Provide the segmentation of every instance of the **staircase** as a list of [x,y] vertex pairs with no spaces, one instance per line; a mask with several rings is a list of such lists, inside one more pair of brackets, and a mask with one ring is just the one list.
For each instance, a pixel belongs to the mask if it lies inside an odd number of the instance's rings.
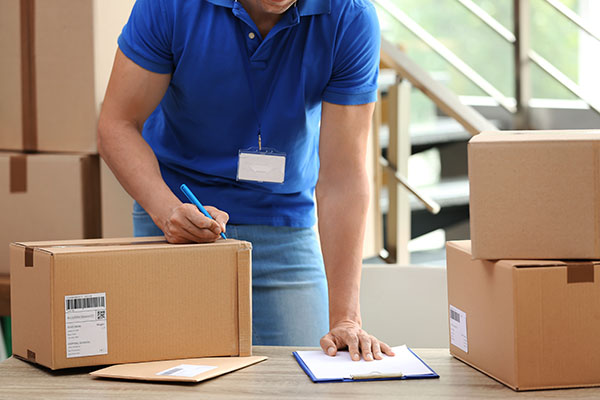
[[[547,60],[531,48],[529,37],[530,0],[513,0],[515,32],[508,30],[471,0],[456,0],[455,3],[466,10],[514,48],[514,64],[515,98],[505,95],[460,58],[409,17],[391,0],[372,0],[380,11],[392,16],[394,20],[420,39],[423,43],[487,95],[479,99],[458,96],[424,70],[393,42],[382,37],[380,96],[374,119],[372,149],[373,155],[369,161],[372,169],[375,211],[371,213],[375,220],[375,242],[364,255],[378,257],[389,263],[410,264],[409,241],[438,229],[444,229],[447,240],[468,238],[468,208],[467,141],[474,135],[487,130],[520,129],[564,129],[564,117],[553,121],[551,116],[561,112],[579,116],[571,119],[570,128],[598,127],[600,119],[600,104]],[[564,106],[565,102],[541,102],[531,98],[531,85],[530,70],[532,66],[539,68],[560,85],[577,97],[577,110],[555,110]],[[410,122],[411,95],[418,91],[430,100],[435,107],[436,118],[430,123]],[[600,39],[592,28],[556,0],[541,0],[594,39]],[[433,160],[433,172],[416,176],[424,162],[418,163],[418,159]]]

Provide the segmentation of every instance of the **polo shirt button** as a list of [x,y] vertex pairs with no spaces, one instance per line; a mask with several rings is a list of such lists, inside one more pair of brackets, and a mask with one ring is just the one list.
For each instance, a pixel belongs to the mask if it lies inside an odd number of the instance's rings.
[[248,35],[248,36],[250,39],[254,39],[256,36],[254,32],[250,32]]

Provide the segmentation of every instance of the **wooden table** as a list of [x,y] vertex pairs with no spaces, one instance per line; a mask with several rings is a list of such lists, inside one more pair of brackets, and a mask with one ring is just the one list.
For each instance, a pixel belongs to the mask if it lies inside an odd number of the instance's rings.
[[236,372],[197,384],[169,384],[111,380],[93,378],[87,374],[97,368],[81,368],[63,371],[52,371],[12,358],[0,363],[0,399],[114,399],[205,399],[315,399],[397,399],[402,397],[409,399],[502,399],[519,398],[600,399],[600,388],[539,391],[517,393],[450,356],[447,349],[418,349],[414,350],[442,377],[438,379],[349,383],[312,383],[292,357],[291,352],[298,349],[287,347],[259,347],[254,347],[254,355],[268,355],[269,360]]
[[10,316],[10,280],[9,275],[0,274],[0,316]]

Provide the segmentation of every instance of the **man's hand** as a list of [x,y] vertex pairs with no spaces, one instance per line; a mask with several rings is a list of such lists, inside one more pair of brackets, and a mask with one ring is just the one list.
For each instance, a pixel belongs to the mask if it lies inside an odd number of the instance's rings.
[[390,356],[395,356],[392,350],[386,343],[382,342],[362,329],[356,322],[350,321],[343,321],[336,324],[320,341],[320,345],[324,352],[330,356],[335,356],[338,350],[347,348],[353,361],[359,361],[361,358],[361,354],[366,361],[379,360],[383,359],[383,354]]
[[166,220],[162,223],[160,227],[169,243],[200,243],[213,242],[219,238],[220,234],[225,232],[226,228],[226,224],[229,218],[228,213],[207,205],[206,209],[214,219],[211,219],[202,214],[194,204],[184,203],[174,208]]

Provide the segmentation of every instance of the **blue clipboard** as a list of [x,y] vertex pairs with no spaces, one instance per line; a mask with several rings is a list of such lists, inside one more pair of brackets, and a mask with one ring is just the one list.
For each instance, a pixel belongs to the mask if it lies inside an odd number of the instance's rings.
[[417,355],[408,347],[406,348],[418,359],[422,362],[425,367],[431,371],[431,374],[412,375],[404,375],[400,377],[393,377],[377,378],[377,377],[365,379],[364,378],[358,379],[347,378],[327,379],[317,379],[301,357],[296,351],[292,353],[299,365],[314,383],[341,382],[355,382],[374,381],[397,380],[424,379],[434,379],[439,378],[439,375],[430,367]]

